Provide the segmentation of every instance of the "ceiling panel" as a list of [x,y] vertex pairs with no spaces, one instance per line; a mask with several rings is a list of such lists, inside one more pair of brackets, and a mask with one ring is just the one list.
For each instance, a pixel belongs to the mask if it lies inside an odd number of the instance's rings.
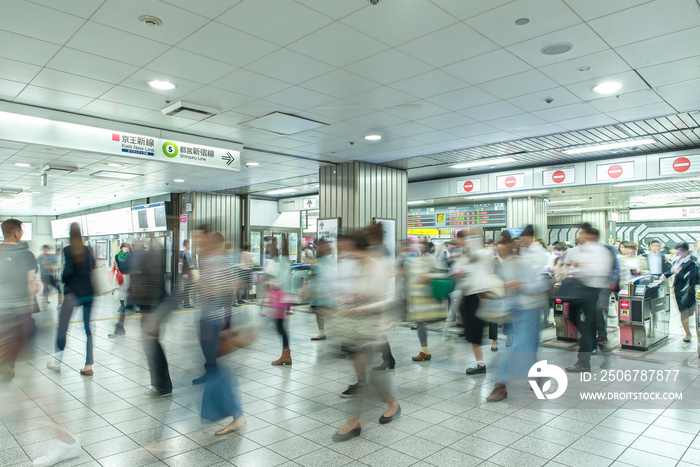
[[0,0],[0,11],[7,12],[11,10],[13,14],[6,14],[0,15],[0,30],[11,32],[62,45],[81,28],[84,22],[81,18],[36,4],[24,1],[19,2],[11,0]]
[[[54,55],[60,49],[59,45],[21,35],[0,30],[0,57],[11,59],[40,66],[44,66]],[[8,14],[7,17],[12,17]]]

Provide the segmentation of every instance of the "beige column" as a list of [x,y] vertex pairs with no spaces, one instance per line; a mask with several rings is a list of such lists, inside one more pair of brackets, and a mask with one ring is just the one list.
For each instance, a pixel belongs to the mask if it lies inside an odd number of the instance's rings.
[[319,218],[333,218],[337,217],[341,219],[341,231],[350,231],[359,229],[370,224],[374,218],[396,219],[396,241],[406,238],[407,196],[407,171],[357,161],[319,169]]
[[509,198],[506,206],[507,216],[507,226],[510,228],[523,228],[530,224],[533,225],[536,239],[543,239],[546,243],[548,237],[547,226],[547,206],[542,197],[519,197],[517,198]]

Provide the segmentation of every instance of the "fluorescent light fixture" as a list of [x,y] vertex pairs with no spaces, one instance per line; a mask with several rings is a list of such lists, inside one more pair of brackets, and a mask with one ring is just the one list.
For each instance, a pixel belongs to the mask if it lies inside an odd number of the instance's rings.
[[575,204],[587,201],[589,200],[584,198],[580,198],[578,199],[564,200],[560,200],[548,201],[549,206],[550,205],[555,204]]
[[186,181],[183,179],[174,179],[173,182],[182,183]]
[[245,163],[246,167],[253,167],[258,166],[261,164],[257,162],[247,162]]
[[283,189],[280,189],[267,192],[266,193],[266,194],[271,195],[283,194],[296,192],[297,190],[293,188],[287,188]]
[[123,167],[123,165],[118,163],[108,163],[107,165],[110,167],[114,167],[116,168]]
[[518,160],[514,158],[506,156],[507,157],[502,157],[496,158],[479,160],[467,162],[460,164],[448,166],[453,169],[458,169],[478,167],[485,166],[515,162]]
[[142,175],[138,174],[133,174],[120,172],[104,171],[99,171],[92,174],[90,176],[102,178],[124,179],[126,180],[136,178]]
[[667,179],[659,180],[643,181],[622,183],[612,185],[615,187],[619,187],[640,186],[660,184],[676,182],[695,181],[700,180],[700,177],[686,177],[688,178],[683,178]]
[[163,90],[169,90],[173,89],[177,86],[176,85],[168,81],[162,80],[150,80],[152,81],[148,81],[148,85],[156,89]]
[[71,173],[77,170],[77,167],[62,166],[58,166],[53,164],[46,164],[41,170],[46,173],[51,172],[55,174],[66,174]]
[[465,197],[466,200],[496,199],[503,199],[511,197],[518,197],[536,195],[546,194],[550,191],[546,190],[532,190],[530,191],[526,191],[514,192],[510,193],[506,192],[499,194],[478,195]]
[[600,94],[610,94],[616,92],[622,88],[622,84],[618,82],[611,81],[607,82],[604,82],[594,87],[593,91]]
[[425,204],[427,203],[427,201],[421,200],[417,200],[413,201],[408,201],[407,203],[408,205]]
[[20,162],[16,162],[18,163],[13,164],[18,167],[31,167],[31,165],[27,163]]
[[382,135],[372,134],[370,135],[368,135],[364,136],[364,139],[370,141],[377,141],[382,139]]
[[571,155],[592,152],[606,151],[607,150],[645,145],[657,143],[656,139],[648,138],[646,139],[606,144],[602,145],[566,150],[562,151],[564,154]]
[[613,206],[604,206],[602,207],[592,207],[580,208],[582,207],[574,208],[565,208],[552,210],[548,211],[549,213],[560,212],[567,212],[590,211],[603,210],[620,209]]

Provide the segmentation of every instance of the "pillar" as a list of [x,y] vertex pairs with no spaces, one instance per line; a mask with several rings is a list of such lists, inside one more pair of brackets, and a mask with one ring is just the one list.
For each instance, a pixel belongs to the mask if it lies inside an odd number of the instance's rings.
[[374,218],[396,219],[396,242],[407,237],[406,219],[407,215],[407,171],[356,161],[334,166],[321,167],[319,171],[319,218],[340,218],[341,231],[350,231],[360,229],[370,224]]
[[582,211],[582,223],[589,223],[595,228],[599,230],[600,234],[600,242],[608,242],[610,234],[610,228],[608,220],[608,212],[603,210],[599,211]]
[[542,239],[547,243],[548,235],[547,212],[547,205],[542,197],[519,197],[517,198],[509,198],[506,210],[508,228],[523,228],[530,224],[533,225],[536,239]]

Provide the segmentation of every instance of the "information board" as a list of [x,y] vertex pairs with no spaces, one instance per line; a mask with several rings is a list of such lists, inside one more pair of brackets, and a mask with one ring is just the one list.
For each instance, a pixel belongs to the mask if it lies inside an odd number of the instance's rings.
[[85,215],[87,235],[92,236],[100,236],[111,235],[134,232],[133,228],[131,208],[123,208],[97,213]]
[[408,210],[407,221],[407,229],[428,228],[440,228],[474,226],[506,226],[506,211],[504,202],[485,203],[415,208]]
[[[32,239],[32,225],[33,224],[29,223],[22,222],[22,241],[31,241]],[[2,232],[0,229],[0,242],[4,241],[4,237]]]
[[167,231],[167,219],[166,215],[165,202],[158,202],[160,203],[155,203],[131,208],[133,230],[135,233],[142,232],[148,232]]
[[85,216],[78,216],[76,217],[64,218],[51,221],[52,236],[54,239],[65,238],[70,238],[70,225],[74,222],[78,223],[81,227],[81,232],[83,236],[88,236],[88,232],[86,230],[86,221]]

